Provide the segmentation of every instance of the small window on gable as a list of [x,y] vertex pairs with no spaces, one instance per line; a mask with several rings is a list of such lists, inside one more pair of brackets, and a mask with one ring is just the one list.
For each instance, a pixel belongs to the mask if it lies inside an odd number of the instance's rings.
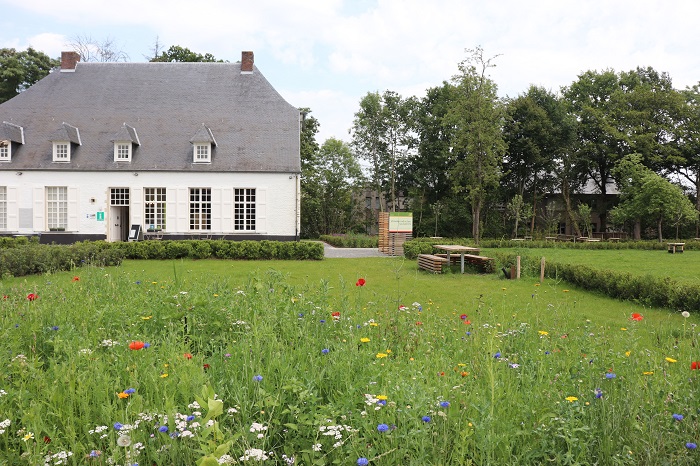
[[132,142],[114,142],[114,161],[117,162],[121,161],[124,162],[130,162],[132,153]]
[[53,162],[70,162],[70,141],[53,141]]
[[211,162],[211,143],[196,143],[192,146],[194,146],[194,163],[207,163]]
[[10,141],[6,140],[0,140],[0,162],[10,162],[11,160],[11,148],[12,146]]

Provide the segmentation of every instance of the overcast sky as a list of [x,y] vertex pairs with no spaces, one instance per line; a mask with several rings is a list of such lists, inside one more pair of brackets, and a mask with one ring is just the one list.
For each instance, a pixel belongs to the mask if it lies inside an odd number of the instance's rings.
[[0,46],[25,50],[29,45],[57,58],[76,35],[101,40],[109,38],[135,62],[146,61],[157,39],[163,46],[178,45],[233,62],[238,61],[242,50],[254,50],[256,66],[291,105],[310,108],[320,123],[319,143],[332,136],[349,141],[348,131],[361,98],[368,92],[390,90],[405,96],[423,96],[426,89],[437,86],[457,73],[457,64],[467,57],[465,49],[482,46],[487,57],[498,56],[489,75],[498,84],[500,96],[518,96],[533,83],[555,91],[572,83],[583,71],[610,69],[624,71],[647,66],[669,73],[677,90],[700,82],[700,1],[694,0],[381,0],[119,0],[0,0]]

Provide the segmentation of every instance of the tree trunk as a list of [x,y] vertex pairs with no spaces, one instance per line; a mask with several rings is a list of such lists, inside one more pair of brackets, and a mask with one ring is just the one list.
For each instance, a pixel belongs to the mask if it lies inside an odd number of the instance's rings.
[[537,201],[536,193],[536,189],[533,185],[533,203],[532,214],[530,232],[530,236],[534,237],[534,233],[536,216],[536,199]]
[[564,198],[566,214],[570,225],[572,225],[576,236],[582,236],[579,228],[578,223],[575,219],[572,208],[571,203],[570,195],[570,191],[568,183],[563,179],[561,184],[562,190],[562,197]]
[[659,242],[662,242],[663,241],[662,236],[662,221],[663,220],[659,219],[657,224],[658,232]]
[[633,239],[637,240],[641,240],[641,222],[640,220],[636,220],[633,227]]
[[480,233],[479,229],[480,221],[480,202],[475,201],[472,207],[472,214],[473,221],[472,232],[474,240],[477,245],[479,244],[479,237]]

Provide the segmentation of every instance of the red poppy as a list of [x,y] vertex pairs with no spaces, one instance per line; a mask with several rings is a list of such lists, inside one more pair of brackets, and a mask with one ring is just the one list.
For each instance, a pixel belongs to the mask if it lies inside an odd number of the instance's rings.
[[203,366],[204,370],[206,370],[210,369],[211,365],[210,367],[210,364],[206,363]]
[[467,319],[467,315],[466,314],[462,314],[460,317],[460,319],[465,320]]
[[445,374],[445,372],[441,372],[440,371],[439,376],[444,376]]
[[696,370],[700,369],[700,361],[693,361],[691,364],[691,370]]
[[463,323],[466,325],[470,325],[471,323],[471,321],[467,319],[468,320],[464,320]]
[[422,325],[422,322],[418,321],[416,323],[417,327],[418,326]]
[[459,374],[463,377],[466,377],[468,374],[468,372],[464,371],[463,371]]
[[27,300],[32,301],[38,299],[38,295],[33,293],[31,293],[27,295]]
[[3,295],[3,300],[7,300],[9,297],[8,295]]
[[631,316],[631,319],[635,321],[641,321],[643,320],[643,316],[641,314],[637,313],[633,313]]
[[47,444],[51,443],[51,438],[48,436],[44,436],[43,439],[44,443]]
[[192,354],[188,353],[184,353],[183,356],[184,358],[190,360],[188,359],[192,359]]
[[74,276],[72,279],[73,282],[76,282],[80,280],[81,279],[77,276]]
[[356,286],[364,286],[366,282],[364,278],[359,278],[356,283]]
[[143,348],[144,348],[144,342],[140,341],[133,341],[129,344],[129,348],[132,350],[139,350]]
[[335,320],[339,320],[341,315],[340,312],[337,311],[332,313],[332,318]]

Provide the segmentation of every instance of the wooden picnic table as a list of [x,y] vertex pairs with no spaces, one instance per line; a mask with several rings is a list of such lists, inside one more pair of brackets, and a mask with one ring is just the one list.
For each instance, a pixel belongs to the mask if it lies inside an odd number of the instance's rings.
[[478,254],[480,250],[479,248],[457,245],[434,245],[434,248],[446,251],[447,255],[448,263],[449,265],[450,253],[459,253],[460,257],[461,273],[464,273],[465,253],[471,253]]
[[668,248],[668,252],[670,253],[674,253],[678,252],[679,253],[683,253],[685,243],[679,243],[675,242],[673,243],[669,242],[668,244],[667,242]]

